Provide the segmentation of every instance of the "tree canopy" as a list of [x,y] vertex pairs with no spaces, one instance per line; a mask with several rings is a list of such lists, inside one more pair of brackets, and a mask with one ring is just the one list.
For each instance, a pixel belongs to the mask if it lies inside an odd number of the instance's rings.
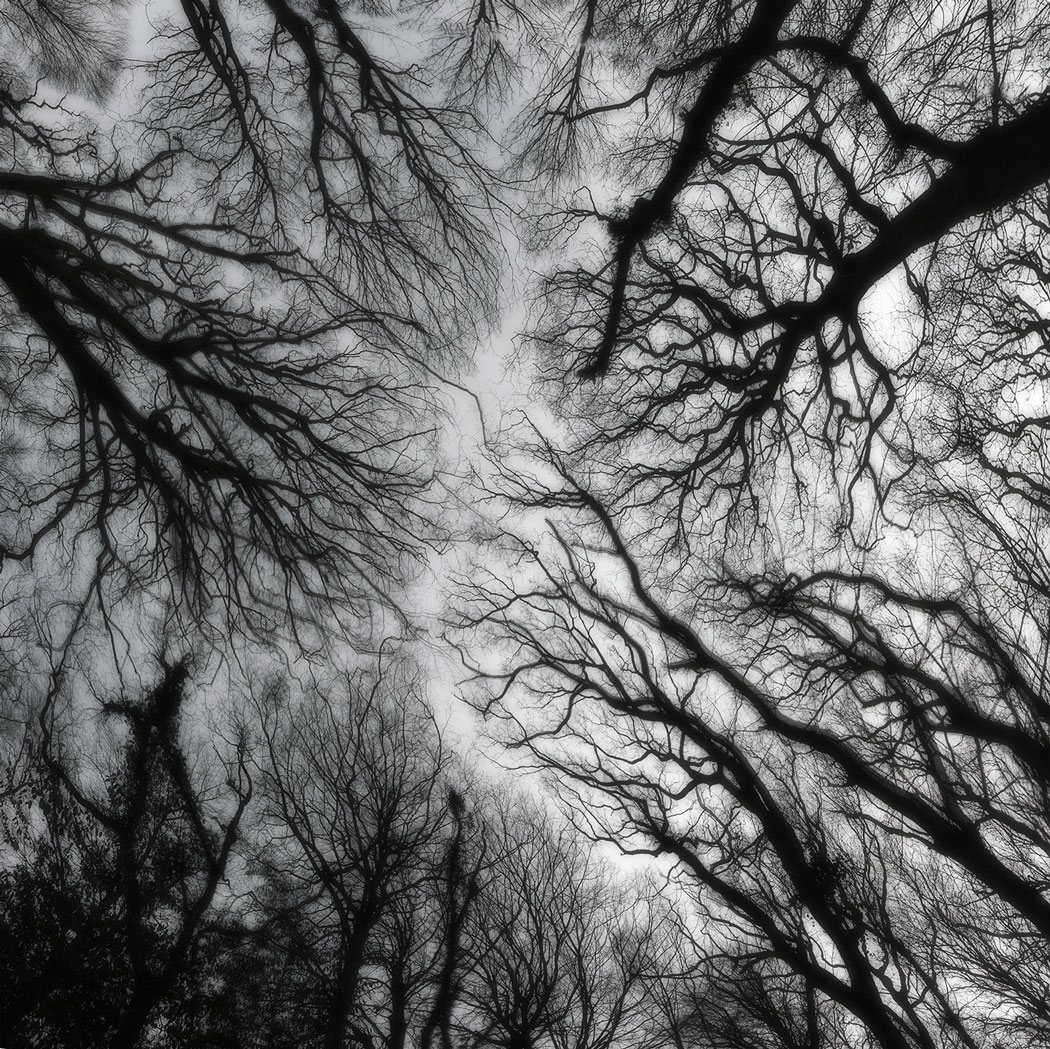
[[548,309],[534,325],[547,383],[573,392],[558,408],[566,434],[539,441],[535,479],[507,476],[511,500],[551,520],[547,534],[521,533],[515,571],[473,583],[464,621],[512,641],[504,664],[473,660],[497,687],[477,700],[538,763],[576,783],[594,835],[671,861],[704,923],[705,997],[698,1007],[701,1045],[1018,1046],[1045,1037],[1043,962],[1047,945],[1045,461],[1046,301],[1046,12],[1036,6],[761,3],[617,9],[582,40],[573,107],[550,118],[593,125],[602,139],[603,188],[566,199],[569,262],[547,275]]
[[0,1009],[3,1044],[421,1049],[1020,1049],[1050,1038],[1050,456],[1050,8],[1006,1],[760,0],[407,3],[271,0],[11,0],[0,5],[0,310],[0,653],[0,936],[8,994]]

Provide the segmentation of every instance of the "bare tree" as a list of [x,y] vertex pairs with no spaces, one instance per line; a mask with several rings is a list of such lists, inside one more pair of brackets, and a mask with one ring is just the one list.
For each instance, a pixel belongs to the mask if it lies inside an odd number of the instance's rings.
[[[120,25],[134,14],[118,6],[24,1],[9,6],[7,27],[33,60],[0,83],[0,109],[9,162],[0,174],[0,297],[7,331],[0,387],[5,405],[4,518],[0,551],[5,561],[30,559],[41,549],[95,566],[87,578],[99,599],[163,581],[178,603],[199,611],[218,599],[237,625],[278,623],[288,607],[301,614],[350,600],[359,619],[439,528],[420,497],[433,475],[432,407],[427,372],[452,359],[456,340],[484,319],[493,285],[489,235],[492,180],[477,157],[483,131],[466,98],[455,100],[441,74],[448,57],[421,48],[400,66],[382,56],[381,36],[405,19],[392,7],[360,16],[332,1],[308,15],[285,3],[184,3],[160,24],[146,60],[122,77],[124,96],[93,102],[119,74]],[[450,23],[436,12],[433,27],[447,34]],[[56,82],[82,93],[57,97]]]
[[[992,562],[973,521],[958,538],[956,571],[981,550],[953,598],[894,588],[877,575],[839,570],[778,579],[772,572],[746,579],[725,575],[697,579],[703,604],[662,588],[630,548],[612,514],[565,471],[562,490],[537,499],[546,506],[577,506],[576,522],[557,526],[548,547],[523,551],[534,567],[526,585],[488,581],[477,585],[482,613],[518,652],[485,708],[508,722],[511,739],[580,787],[598,837],[673,861],[707,919],[701,952],[717,961],[704,1022],[716,1044],[747,1044],[761,1026],[772,1044],[978,1045],[988,1036],[1019,1044],[1046,1028],[1038,966],[1046,951],[1046,823],[1040,637],[1027,615],[1004,617],[1000,606],[985,607],[984,571],[1000,587],[1010,580],[1005,564]],[[786,1018],[780,1000],[795,1002],[795,1019]],[[1044,599],[1027,588],[1029,609]]]
[[667,911],[650,883],[610,877],[568,824],[544,815],[532,800],[513,789],[461,785],[413,679],[388,669],[384,675],[312,692],[298,704],[271,692],[254,701],[264,747],[257,778],[265,806],[257,818],[250,911],[259,917],[258,933],[243,948],[272,958],[273,989],[258,996],[279,1035],[264,1044],[283,1045],[290,1034],[296,1044],[394,1049],[471,1046],[515,1049],[608,1049],[621,1044],[648,1044],[669,949],[660,921]]
[[[686,534],[743,499],[766,501],[765,484],[797,463],[795,498],[811,510],[833,469],[847,488],[842,520],[889,496],[893,483],[912,468],[924,404],[939,416],[951,399],[952,368],[988,368],[978,400],[1034,369],[1029,349],[1046,338],[1040,309],[1047,158],[1034,146],[1045,111],[1045,12],[1037,5],[968,4],[948,15],[927,4],[853,3],[770,3],[700,4],[582,5],[577,56],[548,87],[542,117],[551,128],[592,128],[603,137],[589,161],[596,183],[591,197],[571,196],[556,229],[569,264],[550,274],[534,327],[555,387],[573,370],[600,383],[568,381],[578,393],[569,412],[594,419],[573,441],[591,468],[605,467],[610,483],[662,504]],[[552,160],[544,139],[536,145],[539,167]],[[881,304],[900,311],[888,328]]]
[[464,805],[441,767],[449,760],[417,682],[395,670],[313,691],[293,706],[275,690],[257,700],[263,747],[258,776],[265,807],[259,829],[265,837],[256,863],[269,879],[267,910],[282,915],[299,930],[315,990],[317,1043],[335,1049],[349,1042],[403,1047],[409,1030],[439,1022],[442,1013],[431,995],[434,983],[447,995],[451,987],[441,959],[448,956],[455,965],[455,935],[441,926],[457,922],[461,876],[469,878],[469,857],[464,857]]
[[535,335],[561,429],[539,447],[538,478],[508,477],[503,486],[528,519],[509,566],[479,584],[469,624],[490,623],[507,644],[505,664],[480,667],[497,685],[478,701],[544,764],[580,786],[599,836],[670,861],[707,924],[698,944],[708,962],[709,1000],[683,1009],[696,1039],[721,1044],[935,1046],[1019,1045],[1046,1036],[1039,965],[1047,946],[1046,689],[1046,186],[1050,173],[1035,130],[1046,117],[1046,11],[987,3],[942,9],[890,3],[586,6],[576,46],[580,61],[548,90],[546,149],[560,126],[601,130],[593,196],[566,201],[568,263],[547,278]]
[[652,984],[663,979],[657,904],[642,881],[617,880],[589,852],[572,827],[543,812],[529,798],[509,793],[487,809],[489,861],[485,866],[481,891],[467,923],[468,960],[464,970],[462,997],[454,1025],[462,1044],[510,1049],[603,1049],[622,1044],[644,1045],[653,1032]]

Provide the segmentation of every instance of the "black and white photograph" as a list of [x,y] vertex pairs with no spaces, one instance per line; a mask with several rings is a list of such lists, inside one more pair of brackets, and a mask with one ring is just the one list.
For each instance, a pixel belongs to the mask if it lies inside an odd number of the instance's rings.
[[1039,1049],[1050,1045],[1050,3],[1025,0],[0,0],[0,1048],[5,1049]]

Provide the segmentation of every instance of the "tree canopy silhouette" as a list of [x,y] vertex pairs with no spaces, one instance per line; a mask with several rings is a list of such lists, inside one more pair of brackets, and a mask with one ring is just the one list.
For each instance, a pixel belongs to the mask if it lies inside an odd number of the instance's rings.
[[[508,469],[500,485],[526,517],[507,568],[466,581],[476,600],[464,616],[472,631],[487,622],[506,643],[504,663],[472,658],[491,686],[477,701],[535,761],[576,785],[593,835],[670,862],[703,925],[694,1029],[699,1045],[1017,1046],[1046,1037],[1047,874],[1050,852],[1046,811],[1048,600],[1046,549],[1047,233],[1047,9],[1035,4],[757,3],[586,5],[573,53],[546,88],[546,148],[591,134],[592,193],[566,196],[560,265],[545,277],[533,332],[556,414],[533,477]],[[561,154],[571,177],[589,153]]]
[[[424,372],[452,359],[457,338],[485,322],[493,285],[490,224],[493,178],[482,165],[482,128],[469,91],[442,72],[463,50],[423,42],[395,60],[381,39],[409,18],[397,5],[375,7],[364,21],[335,3],[322,3],[309,15],[281,1],[246,5],[188,2],[162,14],[116,4],[27,1],[7,6],[4,27],[24,66],[5,69],[0,96],[8,160],[0,177],[0,294],[5,317],[3,530],[0,552],[5,562],[29,559],[42,550],[95,565],[88,581],[100,595],[165,581],[179,602],[197,610],[218,599],[242,622],[253,613],[273,621],[282,607],[354,601],[359,618],[441,528],[420,499],[433,475],[432,416]],[[133,49],[132,28],[141,17],[158,23],[144,57]],[[451,35],[450,15],[428,14],[433,35]]]
[[[0,696],[0,925],[5,985],[0,1031],[11,1044],[369,1049],[1019,1049],[1050,1040],[1050,366],[1050,7],[1010,0],[567,0],[566,4],[185,0],[172,4],[14,0],[0,7],[0,311],[0,625],[6,674]],[[338,646],[435,550],[468,504],[503,499],[486,548],[460,581],[460,646],[477,679],[473,701],[534,783],[492,780],[462,754],[426,697],[446,685],[400,649],[395,673],[361,653],[344,676],[292,645],[273,677],[235,658],[200,687],[214,741],[189,722],[189,663],[161,661],[152,686],[132,688],[139,642],[108,620],[110,649],[71,646],[55,606],[173,608],[165,641],[194,648],[202,634],[241,657],[239,634],[303,622]],[[444,487],[433,380],[480,345],[528,259],[537,266],[509,399],[536,409],[528,434],[505,425],[470,481]],[[609,871],[609,845],[646,866]]]

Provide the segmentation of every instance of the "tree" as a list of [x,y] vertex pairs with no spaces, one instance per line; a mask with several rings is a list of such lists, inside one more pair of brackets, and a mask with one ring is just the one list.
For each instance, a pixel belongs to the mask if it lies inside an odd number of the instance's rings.
[[[238,630],[346,606],[359,621],[436,530],[424,500],[433,471],[424,378],[482,323],[494,279],[484,232],[493,208],[485,119],[519,40],[547,50],[527,66],[533,108],[512,126],[532,206],[553,188],[560,202],[528,231],[558,262],[539,287],[532,332],[551,421],[531,472],[505,454],[499,486],[523,521],[507,562],[467,580],[470,659],[488,688],[476,701],[519,751],[556,776],[590,837],[651,859],[679,894],[671,925],[694,956],[661,980],[665,955],[651,919],[592,872],[581,847],[551,821],[485,803],[441,766],[445,751],[417,682],[365,676],[288,699],[275,689],[255,698],[258,750],[232,756],[224,806],[191,778],[177,728],[181,679],[167,677],[143,704],[109,703],[128,731],[98,783],[74,768],[47,716],[2,782],[11,826],[4,934],[43,980],[12,973],[8,1026],[42,1041],[76,1037],[50,1009],[58,982],[91,1009],[80,1034],[120,1046],[152,1041],[420,1048],[604,1049],[648,1037],[685,1047],[1025,1047],[1050,1035],[1050,767],[1047,404],[1050,17],[1043,7],[986,0],[949,6],[882,0],[596,1],[533,14],[514,3],[452,9],[187,0],[160,21],[149,51],[114,91],[120,8],[17,0],[3,29],[14,43],[0,82],[0,123],[12,160],[0,179],[0,296],[5,314],[2,555],[7,562],[56,551],[105,613],[114,599],[166,590],[178,613],[204,617],[218,603]],[[210,918],[255,778],[261,803],[235,915]],[[381,41],[396,30],[410,55],[394,64]],[[107,933],[74,936],[98,915]]]
[[[443,64],[462,50],[417,54],[400,66],[382,55],[381,35],[406,17],[396,5],[364,17],[331,0],[309,14],[278,0],[241,5],[188,1],[162,16],[142,7],[17,0],[3,16],[16,53],[28,57],[0,83],[0,110],[10,161],[0,178],[0,304],[5,320],[3,560],[28,560],[43,549],[74,561],[74,581],[101,602],[163,583],[178,605],[200,614],[217,600],[236,626],[278,626],[288,608],[301,615],[351,602],[358,623],[439,527],[419,499],[431,479],[431,397],[422,379],[454,355],[454,341],[485,317],[493,284],[487,230],[492,180],[476,156],[482,128],[470,105],[442,79]],[[120,27],[138,17],[159,19],[147,61],[132,61]],[[444,13],[430,12],[434,31],[450,29]],[[134,105],[111,93],[118,79]]]
[[[778,1001],[810,1002],[810,1015],[780,1031],[778,1045],[809,1044],[799,1030],[845,1045],[973,1045],[989,1035],[1022,1043],[1044,1028],[1042,979],[1034,974],[1045,955],[1045,816],[1039,687],[1021,674],[1014,653],[963,601],[895,593],[875,577],[830,573],[788,581],[709,579],[700,593],[718,598],[716,608],[674,607],[649,581],[600,502],[577,488],[576,500],[601,522],[559,529],[560,558],[542,550],[526,586],[480,584],[486,617],[519,653],[486,706],[541,763],[576,782],[594,821],[591,832],[628,850],[671,858],[706,920],[700,953],[720,961],[706,1020],[720,1007],[737,1026],[765,1000],[763,1017],[784,1017]],[[745,1045],[754,1022],[736,1031]]]
[[186,1029],[185,1005],[199,992],[196,949],[211,924],[252,787],[242,749],[226,764],[226,797],[204,784],[190,762],[179,726],[187,677],[184,662],[165,667],[159,682],[143,700],[110,700],[101,707],[107,718],[124,722],[111,751],[86,775],[71,762],[52,702],[45,707],[31,771],[22,786],[5,801],[3,891],[0,895],[0,934],[4,940],[5,992],[0,1018],[0,1033],[8,1045],[137,1047],[150,1031],[161,1032],[166,1044],[200,1044],[201,1029]]
[[[436,471],[436,396],[428,383],[458,360],[461,340],[487,323],[495,282],[490,229],[496,179],[479,157],[489,144],[475,102],[482,85],[444,71],[470,65],[475,34],[456,31],[451,12],[428,7],[422,32],[404,6],[297,5],[275,0],[176,4],[15,0],[0,8],[0,130],[7,158],[0,173],[0,310],[4,323],[0,387],[0,556],[5,664],[18,665],[16,642],[37,642],[46,657],[17,668],[29,696],[75,678],[77,658],[97,659],[98,646],[70,644],[102,619],[122,681],[157,613],[237,660],[237,634],[278,632],[318,647],[366,634],[427,544],[440,544],[444,532],[425,496]],[[236,761],[227,806],[201,795],[180,749],[181,670],[173,670],[144,702],[103,705],[111,723],[127,723],[127,744],[102,760],[101,783],[81,774],[73,756],[90,749],[84,727],[51,728],[55,697],[49,693],[39,731],[9,734],[14,754],[0,798],[11,807],[4,871],[15,902],[4,929],[12,959],[22,949],[38,963],[28,974],[12,974],[6,1034],[127,1046],[146,1038],[187,1039],[188,1010],[214,1011],[213,987],[234,985],[222,959],[263,938],[257,929],[212,915],[250,790],[246,765]],[[93,1017],[76,1031],[55,1002],[63,988]],[[194,1044],[221,1043],[217,1014],[193,1028]],[[270,989],[247,978],[229,1014]],[[5,687],[3,721],[17,722],[33,703],[11,708]],[[407,38],[397,59],[384,41],[391,32]]]
[[348,1046],[388,1049],[487,1046],[509,1049],[605,1049],[621,1044],[646,1045],[669,950],[660,926],[661,902],[651,884],[609,878],[566,823],[544,813],[534,800],[502,784],[465,783],[422,700],[420,681],[403,666],[382,669],[289,699],[278,686],[256,694],[250,720],[261,727],[257,779],[264,806],[256,815],[248,924],[252,927],[240,950],[252,973],[261,955],[270,975],[246,976],[235,963],[225,991],[242,1021],[234,1044]]
[[291,963],[309,974],[299,983],[307,993],[304,1024],[296,1034],[302,1041],[336,1049],[348,1044],[404,1046],[410,1030],[433,1031],[441,1022],[459,960],[458,929],[473,894],[469,887],[472,858],[466,835],[464,801],[453,785],[448,755],[415,679],[380,667],[371,680],[363,676],[311,691],[291,705],[276,687],[257,698],[255,716],[262,737],[258,777],[264,808],[259,818],[260,847],[254,865],[266,879],[258,892],[264,913],[290,930],[296,953]]
[[664,978],[654,899],[647,897],[642,882],[617,884],[587,851],[569,824],[558,822],[524,798],[509,795],[488,809],[490,859],[485,868],[483,885],[467,922],[466,941],[468,945],[460,1009],[455,1010],[456,1043],[506,1049],[605,1049],[617,1045],[644,1045],[652,1035],[652,985]]
[[568,203],[570,263],[550,276],[537,339],[562,430],[537,446],[544,468],[502,481],[520,510],[552,519],[542,538],[528,521],[510,569],[475,584],[468,624],[490,623],[506,644],[506,664],[478,668],[496,687],[477,701],[543,764],[576,783],[595,814],[594,835],[670,860],[707,923],[698,940],[710,989],[691,1020],[695,1039],[718,1045],[1018,1046],[1046,1036],[1042,965],[1047,953],[1046,664],[1045,254],[1047,160],[1036,129],[1047,119],[1045,10],[981,3],[945,11],[888,3],[756,4],[587,8],[569,81],[547,88],[551,124],[608,124],[601,162],[612,175],[593,201]]

